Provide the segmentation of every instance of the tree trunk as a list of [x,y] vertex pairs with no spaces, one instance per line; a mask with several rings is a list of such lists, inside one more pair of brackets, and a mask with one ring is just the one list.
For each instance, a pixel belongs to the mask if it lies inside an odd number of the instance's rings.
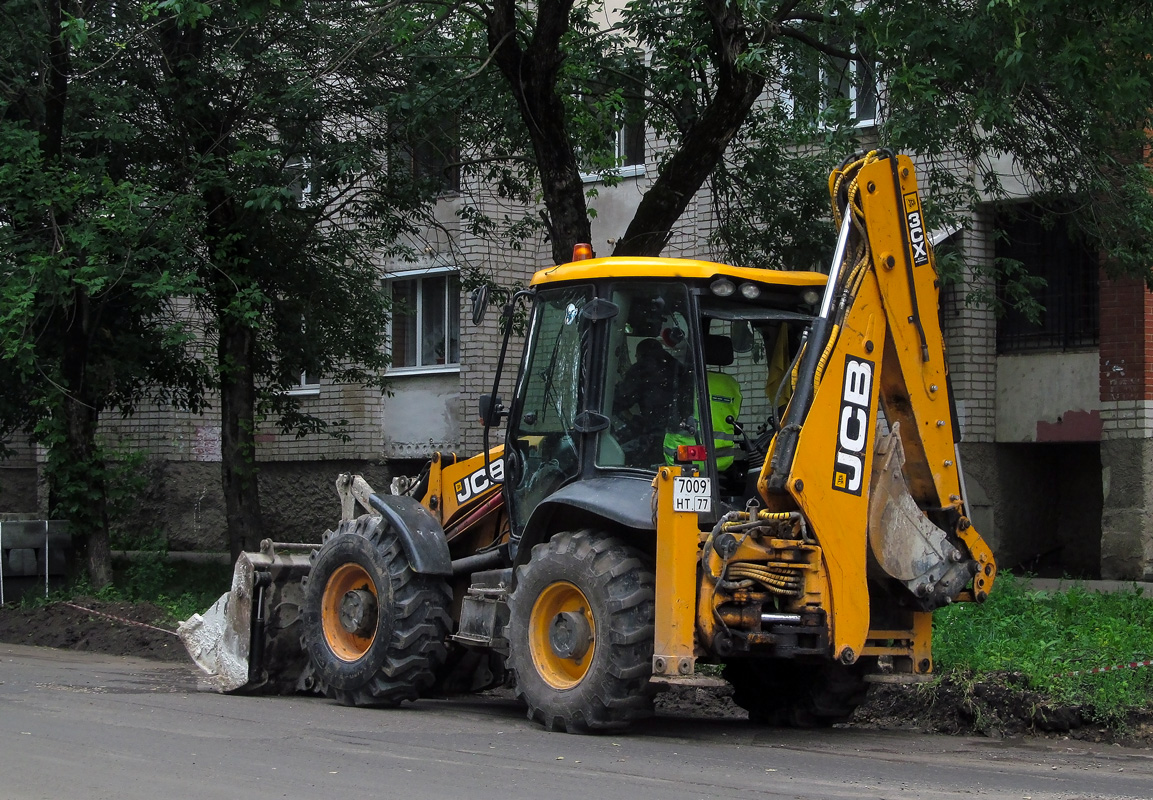
[[[210,183],[202,190],[207,214],[206,240],[215,257],[204,276],[219,329],[217,349],[221,423],[221,477],[230,552],[234,561],[242,550],[256,550],[262,537],[262,516],[260,508],[255,438],[256,395],[254,365],[257,333],[239,318],[246,308],[238,289],[248,284],[245,268],[248,258],[245,226],[235,197],[220,185]],[[191,147],[204,162],[226,163],[230,156],[229,123],[198,84],[200,61],[204,56],[204,26],[180,27],[169,21],[160,31],[169,76],[175,85],[172,112],[178,126],[184,127]]]
[[745,25],[737,5],[723,0],[705,0],[713,20],[717,88],[706,109],[685,133],[678,148],[665,164],[656,181],[646,192],[624,235],[618,240],[613,256],[656,256],[661,253],[675,224],[694,195],[723,158],[724,152],[744,122],[765,85],[764,77],[739,67],[738,59],[749,47]]
[[[64,344],[61,365],[62,400],[57,412],[65,441],[49,443],[48,467],[50,516],[59,507],[71,524],[79,558],[94,589],[99,589],[111,583],[112,575],[107,497],[107,469],[96,442],[100,405],[94,397],[88,377],[92,338],[98,324],[98,315],[85,288],[77,287],[74,291],[71,313],[59,321]],[[40,126],[40,148],[45,164],[56,165],[62,157],[71,67],[70,53],[62,29],[65,12],[65,0],[53,0],[44,6],[48,31],[48,73],[46,77],[43,116]],[[45,217],[45,249],[57,250],[62,239],[57,232],[69,222],[66,211],[54,207]]]
[[591,225],[588,217],[583,181],[567,129],[563,104],[556,90],[557,77],[563,58],[559,48],[560,37],[568,30],[573,0],[540,0],[532,40],[522,49],[516,38],[516,0],[496,0],[487,18],[488,43],[495,61],[509,85],[529,134],[539,172],[546,211],[546,223],[556,264],[571,261],[573,244],[591,241]]
[[255,346],[255,335],[251,328],[222,316],[218,354],[221,373],[221,429],[222,481],[231,556],[234,562],[242,550],[256,550],[263,535],[258,486],[258,470],[256,460],[255,425],[256,392],[252,365]]
[[112,581],[112,575],[107,506],[107,473],[96,443],[99,409],[91,396],[87,376],[92,331],[95,325],[91,303],[86,290],[76,289],[72,312],[64,332],[65,347],[61,366],[64,391],[61,411],[65,442],[51,453],[49,470],[54,499],[65,508],[90,583],[94,589],[101,589]]

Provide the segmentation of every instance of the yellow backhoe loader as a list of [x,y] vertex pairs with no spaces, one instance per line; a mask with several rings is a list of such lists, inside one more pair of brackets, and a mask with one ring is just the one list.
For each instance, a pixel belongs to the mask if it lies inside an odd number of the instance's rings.
[[[419,478],[378,494],[355,475],[338,479],[344,520],[318,546],[266,543],[238,560],[231,592],[180,630],[193,657],[222,691],[312,689],[350,705],[392,705],[427,694],[474,691],[510,681],[532,717],[552,731],[615,730],[649,714],[660,684],[693,680],[701,663],[722,664],[737,704],[764,723],[818,726],[845,720],[862,698],[872,673],[914,676],[930,673],[932,610],[957,600],[984,601],[996,578],[994,557],[969,520],[957,445],[958,435],[938,314],[938,280],[911,161],[881,150],[843,165],[829,177],[839,241],[829,275],[665,258],[596,258],[581,245],[573,262],[540,271],[505,308],[505,337],[493,393],[480,401],[486,450],[468,459],[437,453]],[[524,300],[532,307],[514,395],[506,406],[496,395],[516,306]],[[488,448],[488,432],[504,424],[504,443]]]

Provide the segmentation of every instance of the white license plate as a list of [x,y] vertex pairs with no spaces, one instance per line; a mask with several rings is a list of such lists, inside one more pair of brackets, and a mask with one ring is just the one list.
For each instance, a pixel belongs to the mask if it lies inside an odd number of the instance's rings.
[[681,512],[705,513],[711,511],[711,479],[699,477],[675,477],[674,482],[673,501],[674,511]]

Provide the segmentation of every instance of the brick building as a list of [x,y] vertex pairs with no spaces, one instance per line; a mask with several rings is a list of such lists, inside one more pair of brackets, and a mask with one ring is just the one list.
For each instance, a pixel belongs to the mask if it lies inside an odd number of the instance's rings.
[[[1038,323],[1009,314],[999,318],[987,304],[965,302],[970,291],[984,288],[979,269],[943,292],[941,310],[963,438],[962,453],[975,520],[1003,565],[1049,574],[1145,580],[1153,578],[1153,301],[1139,280],[1110,280],[1099,272],[1098,259],[1057,231],[1038,225],[1023,194],[1017,209],[987,206],[975,211],[964,230],[934,234],[935,245],[958,249],[971,267],[991,266],[997,258],[1012,258],[1049,282],[1039,298],[1046,308]],[[445,194],[437,209],[441,227],[430,231],[421,261],[380,264],[382,276],[405,310],[395,314],[389,345],[393,356],[388,396],[306,375],[296,390],[308,411],[349,422],[349,441],[260,432],[261,491],[267,534],[282,540],[315,540],[338,516],[332,481],[340,471],[360,471],[375,485],[385,485],[392,474],[413,474],[434,450],[476,453],[481,447],[481,428],[475,423],[477,399],[491,389],[500,341],[496,308],[475,328],[459,282],[460,269],[478,269],[505,288],[523,286],[535,270],[550,264],[550,247],[539,239],[514,254],[466,232],[455,213],[462,197],[484,197],[483,187],[465,185]],[[130,527],[138,532],[159,531],[172,549],[224,549],[218,421],[160,408],[125,421],[109,419],[105,434],[148,453],[149,488],[138,504]],[[645,170],[659,144],[649,138],[647,151],[624,167],[624,179],[614,187],[598,186],[592,245],[607,253],[630,219],[650,179]],[[703,190],[683,214],[664,255],[711,259],[712,206]],[[29,511],[37,460],[27,452],[0,472],[0,511]],[[514,341],[501,393],[510,395],[519,344]]]

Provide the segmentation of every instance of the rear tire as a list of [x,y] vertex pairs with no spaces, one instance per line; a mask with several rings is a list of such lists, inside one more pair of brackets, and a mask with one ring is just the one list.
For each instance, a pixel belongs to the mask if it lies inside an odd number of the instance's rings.
[[383,518],[368,515],[343,523],[312,556],[312,570],[304,580],[303,646],[313,664],[316,689],[347,706],[394,706],[405,700],[412,700],[433,683],[435,671],[446,658],[446,641],[450,628],[451,592],[444,578],[414,573],[396,531]]
[[508,632],[510,651],[508,663],[516,684],[516,694],[528,705],[528,716],[551,731],[585,732],[619,729],[652,713],[651,675],[654,640],[654,576],[641,553],[618,539],[596,530],[557,533],[549,542],[535,546],[529,562],[517,568],[516,586],[509,599],[510,617]]
[[835,663],[809,664],[777,660],[740,659],[727,663],[722,676],[734,686],[733,703],[748,711],[750,721],[765,725],[802,728],[821,728],[848,721],[855,709],[865,700],[868,688],[860,665],[848,666]]

